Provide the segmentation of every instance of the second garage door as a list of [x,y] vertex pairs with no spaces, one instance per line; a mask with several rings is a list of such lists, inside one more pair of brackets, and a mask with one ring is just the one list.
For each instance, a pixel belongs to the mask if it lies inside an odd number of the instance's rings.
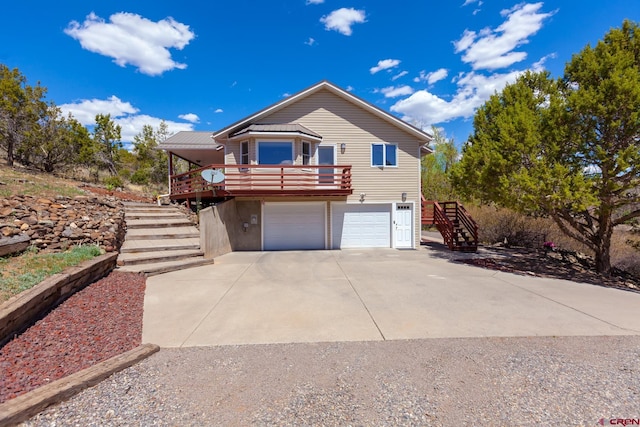
[[266,202],[264,206],[263,237],[264,250],[290,250],[313,249],[325,249],[325,240],[326,206],[325,202],[307,203]]
[[332,245],[334,249],[345,248],[391,247],[391,204],[344,204],[332,203]]

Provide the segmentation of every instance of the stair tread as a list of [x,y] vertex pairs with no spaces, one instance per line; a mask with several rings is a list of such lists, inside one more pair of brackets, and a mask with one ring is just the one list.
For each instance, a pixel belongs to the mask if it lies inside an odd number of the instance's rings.
[[172,250],[156,251],[132,252],[119,253],[118,260],[126,261],[144,259],[165,258],[175,256],[185,256],[189,255],[194,256],[203,255],[203,252],[199,249],[170,249]]
[[183,260],[143,264],[127,265],[118,267],[118,271],[136,272],[151,275],[159,274],[171,271],[175,271],[214,263],[214,258],[206,259],[203,257],[199,257],[188,261]]

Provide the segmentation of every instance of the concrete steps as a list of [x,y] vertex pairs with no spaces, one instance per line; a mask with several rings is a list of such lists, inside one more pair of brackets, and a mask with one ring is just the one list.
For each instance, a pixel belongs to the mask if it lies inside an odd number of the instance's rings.
[[143,274],[146,276],[151,276],[168,272],[181,270],[189,268],[197,267],[214,263],[214,259],[196,258],[188,260],[183,260],[160,262],[144,264],[137,264],[118,267],[118,271],[134,272]]
[[125,221],[127,229],[117,262],[119,271],[135,272],[151,275],[214,263],[213,259],[205,259],[203,253],[200,249],[200,237],[199,230],[190,222],[185,214],[175,207],[136,203],[124,203],[125,213]]

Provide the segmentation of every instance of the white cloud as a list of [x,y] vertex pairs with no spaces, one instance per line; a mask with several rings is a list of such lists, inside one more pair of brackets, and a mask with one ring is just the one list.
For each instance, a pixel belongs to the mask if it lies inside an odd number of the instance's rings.
[[365,10],[357,10],[353,8],[342,8],[332,11],[328,16],[324,16],[319,20],[325,25],[325,29],[328,31],[332,30],[337,31],[344,35],[349,36],[352,34],[352,25],[356,23],[362,23],[366,22]]
[[350,92],[354,91],[354,87],[350,85],[349,84],[346,88],[346,91]]
[[[146,115],[135,115],[115,119],[114,122],[122,127],[121,135],[123,142],[129,142],[133,141],[134,137],[141,132],[144,125],[150,125],[156,130],[163,120],[163,119]],[[190,123],[177,122],[169,120],[164,120],[170,134],[174,134],[180,131],[190,131],[194,130],[194,125]]]
[[306,0],[306,5],[316,4],[320,4],[324,3],[324,0]]
[[532,69],[537,72],[543,71],[545,69],[544,66],[545,62],[549,59],[553,59],[557,57],[556,53],[552,53],[547,55],[546,55],[532,65]]
[[391,80],[394,81],[408,74],[408,71],[401,71],[401,72],[393,76]]
[[393,86],[387,87],[380,89],[380,92],[383,93],[386,98],[393,98],[401,96],[411,95],[414,91],[414,89],[407,85],[401,86]]
[[507,18],[502,24],[495,29],[486,28],[477,33],[475,31],[465,30],[461,38],[454,43],[456,53],[464,52],[462,58],[463,62],[470,63],[474,70],[485,69],[492,70],[507,67],[517,62],[523,61],[527,56],[526,52],[513,51],[518,47],[529,42],[528,38],[536,33],[542,26],[543,21],[555,13],[538,13],[543,3],[521,3],[510,9],[501,10],[501,15]]
[[486,76],[472,72],[462,75],[456,79],[458,90],[452,99],[448,101],[426,90],[417,91],[410,96],[395,103],[390,109],[403,115],[402,119],[411,122],[417,122],[424,128],[434,124],[446,122],[458,118],[470,118],[481,105],[493,94],[497,91],[501,91],[507,83],[512,83],[523,71],[515,71],[509,73]]
[[219,108],[215,110],[214,113],[222,113],[224,112],[223,109]]
[[86,17],[85,21],[81,24],[73,20],[64,31],[68,35],[79,41],[83,49],[113,58],[117,65],[124,67],[128,64],[135,66],[141,73],[153,76],[175,68],[184,69],[188,65],[173,61],[169,48],[175,48],[181,51],[195,36],[188,26],[176,21],[170,17],[154,22],[136,14],[122,12],[111,15],[108,22],[92,13]]
[[377,65],[371,68],[370,69],[370,74],[374,74],[382,70],[384,70],[397,67],[400,63],[402,61],[395,59],[386,59],[378,61]]
[[193,123],[199,123],[200,119],[197,114],[191,113],[186,113],[188,114],[183,114],[178,116],[179,118],[187,121]]
[[[97,114],[109,114],[114,122],[121,126],[121,140],[126,143],[132,142],[134,137],[141,132],[144,125],[150,125],[156,129],[164,119],[139,114],[139,109],[135,108],[128,102],[124,102],[114,95],[105,100],[95,99],[87,100],[83,100],[73,103],[63,104],[59,106],[65,115],[71,113],[79,122],[85,126],[92,127],[95,123],[95,118]],[[190,131],[194,129],[193,123],[184,123],[167,120],[164,120],[171,134],[180,131]]]
[[445,79],[448,75],[448,69],[441,68],[433,72],[426,73],[425,70],[420,71],[419,76],[414,78],[414,82],[424,81],[431,85],[441,80]]
[[465,0],[464,4],[461,6],[463,7],[476,3],[478,7],[477,8],[473,10],[472,14],[475,15],[481,11],[480,6],[482,6],[483,2],[482,0]]
[[124,116],[130,114],[135,114],[140,111],[128,102],[124,102],[114,95],[104,100],[96,99],[87,100],[87,99],[74,103],[63,104],[59,106],[65,115],[71,113],[82,125],[91,125],[95,124],[95,119],[96,115],[101,114],[105,115],[109,114],[112,118]]
[[306,41],[303,43],[309,46],[312,46],[316,44],[316,40],[314,38],[310,37],[309,37],[307,41]]

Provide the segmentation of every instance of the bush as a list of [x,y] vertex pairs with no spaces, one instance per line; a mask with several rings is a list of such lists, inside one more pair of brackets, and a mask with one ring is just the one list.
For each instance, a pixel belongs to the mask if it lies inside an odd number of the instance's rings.
[[107,188],[112,190],[116,188],[122,188],[124,185],[122,178],[119,176],[111,176],[106,178],[102,181]]
[[[593,251],[581,243],[565,235],[551,218],[535,218],[520,214],[508,209],[485,206],[465,206],[478,225],[479,241],[485,244],[495,244],[507,242],[508,245],[543,249],[544,242],[552,242],[555,248],[578,252],[593,256]],[[624,226],[615,228],[611,248],[611,260],[612,266],[635,275],[640,275],[640,236]]]
[[501,243],[511,246],[517,246],[533,248],[541,248],[544,242],[553,241],[553,236],[550,235],[549,228],[549,220],[529,217],[504,208],[486,207],[469,207],[468,209],[471,215],[478,223],[479,231],[479,240],[486,244],[496,244]]
[[135,171],[131,177],[130,180],[133,184],[143,185],[147,185],[149,183],[150,179],[150,172],[148,168],[140,168]]

